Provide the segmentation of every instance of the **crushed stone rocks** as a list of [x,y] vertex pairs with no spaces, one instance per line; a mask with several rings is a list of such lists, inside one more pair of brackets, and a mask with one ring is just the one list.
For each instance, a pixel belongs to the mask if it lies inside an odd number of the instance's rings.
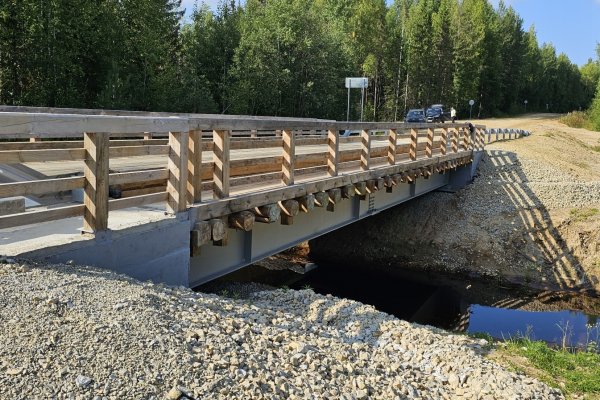
[[511,372],[485,358],[486,342],[403,321],[358,302],[315,294],[311,291],[276,290],[252,293],[247,299],[235,299],[194,292],[188,289],[141,282],[103,270],[72,265],[37,265],[16,263],[0,266],[0,398],[119,399],[380,399],[561,399],[561,393],[534,379]]

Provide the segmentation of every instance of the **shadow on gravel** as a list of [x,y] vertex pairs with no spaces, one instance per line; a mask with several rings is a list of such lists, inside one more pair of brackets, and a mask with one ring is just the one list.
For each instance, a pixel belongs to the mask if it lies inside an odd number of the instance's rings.
[[[455,194],[433,193],[381,213],[311,241],[310,246],[310,258],[341,280],[354,281],[353,289],[343,295],[372,305],[378,295],[401,303],[404,290],[385,286],[391,280],[413,275],[427,284],[431,276],[449,274],[449,278],[468,288],[478,280],[493,289],[488,294],[483,288],[481,295],[489,299],[481,303],[494,307],[544,310],[544,304],[556,302],[557,291],[570,291],[572,295],[566,294],[564,303],[574,304],[573,308],[595,313],[597,309],[585,309],[585,301],[570,297],[591,294],[595,278],[586,275],[580,261],[552,221],[551,214],[531,187],[517,154],[513,152],[491,150],[482,158],[475,184]],[[375,293],[371,299],[361,299],[362,287],[367,286],[362,272],[378,274],[380,293]],[[457,326],[469,326],[469,311],[462,310],[464,321]],[[449,306],[445,296],[440,296],[442,300],[435,305]],[[561,182],[556,182],[546,190],[560,188]],[[413,296],[419,296],[422,291],[416,290]],[[433,301],[423,300],[424,307]],[[576,306],[577,302],[582,303],[583,309]],[[514,288],[522,288],[525,294]],[[385,311],[400,315],[393,310]],[[544,287],[550,291],[541,292]]]
[[499,193],[497,201],[504,202],[512,207],[512,211],[518,215],[520,225],[515,230],[530,240],[521,240],[522,244],[514,241],[511,245],[521,256],[530,262],[531,271],[526,270],[524,274],[539,272],[552,268],[552,284],[561,289],[583,289],[589,286],[591,279],[584,271],[578,259],[569,248],[557,228],[553,224],[548,210],[528,185],[528,178],[520,167],[520,162],[516,153],[496,150],[487,152],[484,162],[493,164],[493,175],[484,177],[488,179],[496,179],[502,182],[503,193]]

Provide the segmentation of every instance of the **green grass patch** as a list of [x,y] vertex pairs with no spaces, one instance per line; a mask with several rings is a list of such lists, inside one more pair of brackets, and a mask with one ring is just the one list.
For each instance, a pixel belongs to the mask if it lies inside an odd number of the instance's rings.
[[573,209],[570,211],[570,215],[572,219],[576,222],[583,222],[596,215],[600,212],[597,208],[590,208],[586,209]]
[[[551,386],[559,388],[566,394],[600,394],[600,355],[595,351],[574,351],[552,348],[543,342],[526,339],[509,340],[500,351],[526,358],[534,368],[542,371],[538,378]],[[517,365],[512,366],[519,370],[526,370],[527,368]]]

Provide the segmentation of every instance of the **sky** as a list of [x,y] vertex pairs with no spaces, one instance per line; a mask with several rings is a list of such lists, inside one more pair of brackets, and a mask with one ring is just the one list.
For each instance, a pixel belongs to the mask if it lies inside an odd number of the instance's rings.
[[[505,4],[512,6],[524,21],[524,27],[527,31],[530,26],[534,25],[540,45],[545,42],[553,43],[558,53],[564,52],[571,61],[581,66],[587,62],[589,58],[596,59],[596,43],[600,41],[600,0],[505,0]],[[500,0],[492,0],[493,5],[497,5]]]
[[[524,21],[524,29],[528,30],[531,25],[535,26],[539,43],[548,42],[554,44],[558,53],[564,52],[573,62],[581,66],[586,63],[589,58],[596,58],[596,43],[600,41],[600,0],[504,0],[506,4],[512,6]],[[183,0],[182,4],[187,10],[187,14],[191,12],[195,0]],[[219,0],[205,0],[206,3],[214,9]],[[493,5],[498,6],[499,0],[490,0]],[[386,0],[389,4],[393,0]]]

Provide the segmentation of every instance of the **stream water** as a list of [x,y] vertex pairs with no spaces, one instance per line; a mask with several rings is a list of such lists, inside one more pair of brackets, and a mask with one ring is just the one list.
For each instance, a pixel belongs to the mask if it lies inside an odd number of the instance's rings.
[[532,339],[545,341],[552,344],[582,347],[594,347],[600,351],[600,299],[587,297],[580,294],[560,293],[527,293],[514,288],[491,285],[467,278],[456,279],[442,276],[438,274],[400,270],[393,273],[359,267],[322,265],[306,274],[298,274],[288,270],[269,270],[253,265],[224,279],[238,281],[252,281],[279,287],[285,286],[295,289],[310,288],[318,293],[356,300],[407,321],[434,326],[453,331],[482,334],[487,334],[499,340],[526,336]]

